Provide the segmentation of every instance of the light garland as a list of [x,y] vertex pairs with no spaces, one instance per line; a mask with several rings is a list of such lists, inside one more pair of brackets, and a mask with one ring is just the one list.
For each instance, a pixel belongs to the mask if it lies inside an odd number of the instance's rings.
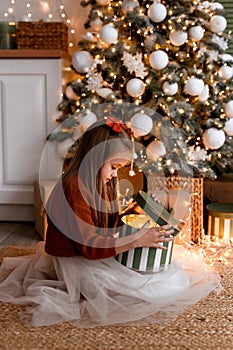
[[[74,45],[75,37],[76,30],[71,26],[71,19],[67,14],[64,4],[60,0],[56,0],[56,4],[57,10],[54,10],[53,8],[50,0],[47,0],[47,2],[40,2],[40,5],[44,13],[48,13],[47,14],[44,19],[46,22],[46,20],[50,21],[54,19],[54,17],[58,12],[60,19],[61,17],[61,21],[66,23],[68,27],[69,31],[69,46],[71,49]],[[10,0],[9,3],[10,3],[10,7],[3,13],[3,17],[9,20],[10,21],[16,22],[14,14],[16,5],[16,1],[14,0]],[[25,20],[29,21],[33,20],[32,4],[29,0],[26,3],[26,12],[24,16]]]
[[8,19],[13,21],[14,22],[15,22],[14,11],[15,0],[10,0],[10,7],[4,12],[3,16]]

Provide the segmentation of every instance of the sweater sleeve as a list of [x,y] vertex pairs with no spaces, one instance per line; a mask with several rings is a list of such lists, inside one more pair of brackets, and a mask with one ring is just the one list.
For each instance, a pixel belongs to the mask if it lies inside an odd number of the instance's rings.
[[[81,255],[88,259],[102,259],[114,256],[116,255],[115,244],[115,240],[110,230],[109,235],[102,235],[97,233],[93,218],[95,212],[90,204],[91,198],[90,194],[82,189],[82,193],[77,185],[77,177],[75,181],[71,181],[65,189],[65,197],[62,186],[52,193],[52,198],[50,198],[49,212],[53,214],[49,216],[45,250],[50,254],[58,256],[66,256]],[[63,192],[63,196],[61,195],[61,191]]]
[[115,238],[111,235],[107,236],[96,233],[96,229],[92,217],[92,211],[89,206],[84,204],[80,205],[80,200],[73,208],[75,216],[74,221],[72,225],[72,219],[69,223],[69,232],[71,232],[73,242],[76,248],[82,256],[88,259],[101,259],[117,255],[116,254],[115,249]]

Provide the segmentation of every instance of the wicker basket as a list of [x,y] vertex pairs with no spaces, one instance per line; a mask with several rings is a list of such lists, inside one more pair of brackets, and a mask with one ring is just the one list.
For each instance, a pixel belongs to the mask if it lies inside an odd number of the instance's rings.
[[195,178],[173,177],[158,177],[153,174],[148,177],[148,191],[159,190],[163,190],[177,188],[183,189],[187,191],[192,194],[191,199],[191,213],[189,221],[187,225],[189,231],[188,240],[196,243],[200,242],[203,236],[203,178]]
[[62,22],[45,22],[41,21],[35,22],[27,22],[19,21],[17,25],[17,43],[18,49],[53,49],[68,51],[68,28],[66,24]]

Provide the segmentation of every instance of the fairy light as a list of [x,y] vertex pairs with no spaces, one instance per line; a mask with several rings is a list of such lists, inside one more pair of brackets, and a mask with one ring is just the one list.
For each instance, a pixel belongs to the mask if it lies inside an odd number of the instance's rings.
[[8,10],[4,12],[3,16],[6,18],[10,17],[9,18],[9,21],[15,22],[14,12],[14,8],[13,8],[15,4],[15,1],[13,0],[11,2],[10,0],[10,4],[11,6],[7,9]]
[[14,12],[12,7],[8,9],[8,12],[11,16],[13,13]]
[[29,2],[27,2],[26,5],[27,10],[26,15],[29,19],[30,18],[32,17],[32,13],[30,9],[31,9],[31,3]]
[[48,19],[52,19],[53,17],[53,13],[51,4],[50,0],[47,1],[49,2],[42,2],[41,5],[43,8],[44,12],[48,12]]

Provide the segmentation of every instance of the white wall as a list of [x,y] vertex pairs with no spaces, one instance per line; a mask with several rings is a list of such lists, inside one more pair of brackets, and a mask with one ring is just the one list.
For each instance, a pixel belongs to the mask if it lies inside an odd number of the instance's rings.
[[[48,10],[47,3],[50,2],[54,16],[54,20],[60,20],[58,8],[57,4],[60,2],[57,0],[49,0],[51,1],[43,0],[15,0],[15,5],[10,5],[10,0],[0,0],[0,21],[7,21],[3,14],[8,10],[9,6],[13,8],[14,12],[15,21],[25,20],[25,16],[27,12],[26,3],[30,2],[31,6],[31,10],[32,16],[31,20],[34,21],[47,18]],[[75,40],[76,45],[82,33],[85,33],[83,26],[89,12],[89,8],[83,8],[80,4],[81,0],[61,0],[65,7],[65,11],[67,15],[71,20],[71,27],[76,29]]]

